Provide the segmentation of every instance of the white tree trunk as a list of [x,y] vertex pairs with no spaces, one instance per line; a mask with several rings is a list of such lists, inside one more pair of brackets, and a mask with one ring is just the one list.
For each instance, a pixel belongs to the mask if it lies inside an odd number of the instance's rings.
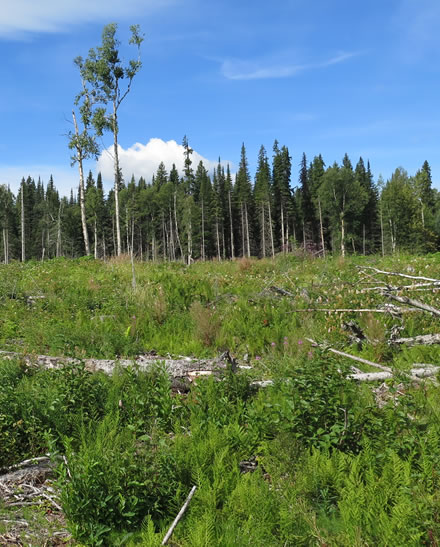
[[74,110],[72,111],[75,133],[77,140],[76,150],[77,152],[77,158],[79,173],[80,202],[80,206],[82,229],[86,255],[90,255],[90,247],[87,226],[85,206],[85,193],[84,182],[83,159],[83,152],[78,140],[79,138],[79,132],[76,118]]

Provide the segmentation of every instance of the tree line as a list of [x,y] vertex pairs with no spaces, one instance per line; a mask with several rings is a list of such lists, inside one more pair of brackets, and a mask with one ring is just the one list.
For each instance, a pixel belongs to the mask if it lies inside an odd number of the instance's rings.
[[[440,249],[440,193],[432,187],[431,171],[427,160],[413,177],[402,168],[397,168],[389,180],[374,182],[369,163],[360,158],[354,167],[347,155],[338,163],[327,166],[320,154],[309,163],[304,153],[299,165],[297,186],[292,186],[292,158],[287,147],[274,142],[270,159],[264,145],[260,148],[254,178],[250,175],[246,149],[242,146],[239,166],[235,175],[220,162],[211,173],[201,161],[194,169],[191,148],[185,136],[183,140],[184,168],[180,175],[174,164],[169,173],[162,161],[150,182],[142,177],[125,182],[120,173],[118,181],[119,216],[116,207],[115,189],[105,193],[101,173],[95,179],[91,171],[86,178],[83,195],[80,187],[68,197],[59,196],[52,175],[47,184],[31,177],[23,178],[16,196],[6,185],[0,186],[0,220],[4,264],[14,259],[40,259],[63,256],[74,257],[93,254],[96,258],[105,258],[127,252],[143,260],[180,260],[190,264],[193,260],[226,259],[255,256],[264,257],[301,250],[319,256],[328,252],[369,254],[378,252],[384,254],[403,249],[430,252]],[[84,205],[85,231],[82,222],[81,200]],[[120,242],[117,236],[118,221],[120,228]]]

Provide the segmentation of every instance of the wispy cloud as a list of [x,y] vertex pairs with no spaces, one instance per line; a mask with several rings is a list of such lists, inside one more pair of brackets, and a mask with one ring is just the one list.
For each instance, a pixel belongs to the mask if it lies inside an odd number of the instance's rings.
[[51,32],[58,32],[64,30],[69,26],[84,23],[108,21],[112,19],[123,19],[137,15],[146,14],[156,10],[164,8],[180,0],[117,0],[37,0],[1,0],[2,15],[0,21],[0,37],[16,39],[26,37],[28,33]]
[[320,69],[344,62],[356,56],[360,55],[360,52],[342,52],[330,58],[320,62],[300,64],[286,62],[280,63],[273,59],[268,59],[249,61],[237,59],[226,59],[221,62],[221,72],[224,77],[231,80],[249,80],[264,79],[287,78],[295,76],[301,72],[308,70]]
[[394,26],[399,38],[399,46],[405,57],[410,60],[416,60],[424,56],[429,51],[436,53],[440,52],[440,43],[438,39],[438,31],[440,23],[440,2],[437,0],[402,0],[394,16],[393,20]]

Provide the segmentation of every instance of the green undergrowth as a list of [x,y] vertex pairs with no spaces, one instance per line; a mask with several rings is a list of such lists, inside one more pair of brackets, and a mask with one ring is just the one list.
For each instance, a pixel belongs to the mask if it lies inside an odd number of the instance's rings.
[[[360,276],[358,266],[371,265],[393,271],[436,277],[440,260],[437,255],[414,257],[400,256],[383,258],[369,257],[329,258],[324,261],[292,256],[281,257],[275,261],[247,259],[221,263],[213,262],[197,263],[188,267],[180,263],[136,263],[136,289],[132,288],[131,267],[128,262],[114,260],[105,263],[86,258],[75,260],[57,259],[43,263],[15,263],[0,267],[0,346],[2,350],[82,357],[128,357],[155,350],[159,354],[210,356],[227,349],[239,356],[260,357],[267,354],[295,356],[297,341],[307,336],[341,345],[347,344],[347,334],[341,330],[341,320],[355,320],[376,342],[372,349],[363,348],[367,357],[391,361],[394,356],[386,344],[387,331],[398,321],[389,315],[346,313],[300,312],[308,308],[374,308],[384,304],[384,297],[376,291],[361,293],[365,279]],[[405,314],[403,336],[427,333],[433,326],[433,319],[427,313]],[[437,292],[424,291],[413,295],[435,304]],[[277,287],[291,292],[292,297],[279,296],[271,287]],[[397,278],[398,285],[406,282]],[[396,278],[383,280],[396,282]]]
[[[42,370],[20,359],[0,361],[0,468],[49,452],[56,462],[59,499],[73,539],[80,545],[159,545],[193,485],[198,487],[186,514],[176,528],[169,544],[175,547],[222,546],[294,546],[437,545],[440,540],[440,387],[434,383],[410,384],[405,374],[415,362],[439,364],[439,346],[392,347],[387,341],[393,328],[401,337],[438,332],[438,320],[428,314],[414,312],[397,317],[387,314],[344,312],[330,313],[297,311],[312,308],[378,308],[386,301],[378,291],[360,292],[369,286],[357,267],[364,265],[427,277],[438,277],[440,255],[427,256],[358,257],[317,260],[290,256],[271,261],[244,260],[224,263],[170,264],[136,264],[136,289],[132,288],[131,264],[117,260],[104,263],[85,258],[0,266],[0,349],[28,353],[112,358],[154,351],[161,355],[214,356],[226,348],[252,368],[226,371],[221,378],[199,378],[186,394],[177,393],[160,363],[150,372],[141,372],[135,367],[117,368],[112,376],[87,371],[83,363],[56,370]],[[326,350],[327,345],[396,369],[395,380],[387,380],[386,397],[379,406],[371,386],[346,379],[353,362]],[[344,323],[354,320],[370,343],[352,343]],[[437,292],[428,291],[407,293],[436,307]],[[272,378],[273,384],[260,390],[251,381]],[[380,277],[389,284],[407,284],[403,278]],[[281,296],[273,287],[285,289],[291,296]],[[320,349],[312,344],[310,338],[324,344]]]
[[[231,545],[411,545],[432,544],[439,539],[440,387],[433,386],[398,388],[404,392],[397,407],[393,401],[379,409],[369,388],[346,379],[347,366],[316,349],[313,354],[285,361],[272,387],[256,390],[246,375],[227,372],[222,379],[200,379],[185,396],[171,392],[169,376],[160,367],[148,373],[131,369],[117,370],[113,376],[89,373],[82,366],[46,371],[27,368],[19,362],[2,362],[0,390],[0,426],[1,466],[50,451],[56,461],[61,503],[73,538],[85,545],[159,545],[193,484],[198,487],[189,509],[173,535],[172,545],[190,546]],[[242,461],[256,462],[256,471],[244,474],[239,466]]]

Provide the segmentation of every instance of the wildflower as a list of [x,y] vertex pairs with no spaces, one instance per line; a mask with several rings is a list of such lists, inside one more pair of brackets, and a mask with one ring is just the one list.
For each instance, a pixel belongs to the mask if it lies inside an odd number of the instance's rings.
[[255,358],[255,360],[259,360],[262,358],[258,355],[256,355]]
[[288,341],[286,340],[284,340],[284,345],[287,346],[288,345]]
[[298,341],[298,345],[302,345],[303,343],[303,342],[300,338]]
[[271,344],[272,347],[275,347],[276,345],[275,341],[274,343],[273,341]]
[[311,351],[309,351],[308,354],[307,353],[309,359],[313,358],[313,352]]

